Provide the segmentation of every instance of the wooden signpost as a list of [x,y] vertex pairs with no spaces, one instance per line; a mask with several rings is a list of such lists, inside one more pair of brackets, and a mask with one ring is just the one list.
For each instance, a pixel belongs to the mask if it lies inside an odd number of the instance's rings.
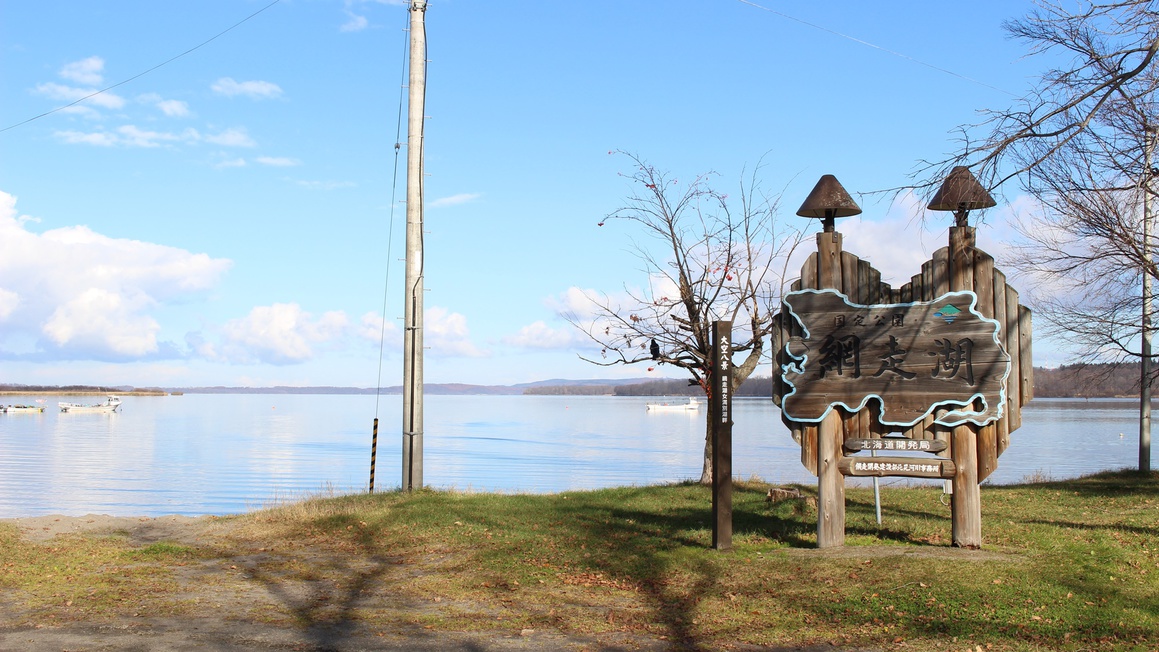
[[714,378],[710,399],[715,409],[709,413],[718,415],[712,426],[712,472],[713,492],[712,503],[713,525],[713,547],[718,550],[730,550],[732,545],[732,376],[731,321],[714,321],[713,325],[712,340]]
[[[974,228],[965,225],[966,210],[994,205],[983,190],[962,186],[985,197],[945,191],[962,176],[951,176],[930,207],[942,211],[941,195],[957,214],[957,225],[949,229],[949,241],[904,285],[893,289],[869,263],[842,249],[842,236],[832,228],[832,218],[861,212],[835,180],[826,175],[797,214],[826,219],[825,231],[817,234],[817,250],[805,262],[777,317],[774,347],[780,374],[774,376],[774,398],[794,439],[802,446],[802,463],[818,477],[818,548],[844,545],[844,476],[893,476],[946,479],[952,487],[952,544],[973,549],[982,546],[979,483],[997,468],[997,458],[1010,444],[1010,435],[1021,425],[1020,408],[1033,398],[1030,313],[989,255],[975,247]],[[876,457],[856,454],[860,451],[892,453]],[[920,457],[898,457],[895,451]]]

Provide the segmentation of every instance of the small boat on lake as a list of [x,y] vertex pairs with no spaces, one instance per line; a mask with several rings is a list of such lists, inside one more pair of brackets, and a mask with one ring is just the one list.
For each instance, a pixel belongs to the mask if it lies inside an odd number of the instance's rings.
[[0,406],[0,412],[7,413],[42,413],[46,409],[42,406],[22,405],[11,405],[7,406]]
[[101,404],[92,404],[88,405],[62,402],[58,402],[61,412],[79,413],[83,412],[88,413],[110,413],[115,412],[120,405],[121,401],[118,396],[110,395],[105,403]]
[[645,408],[649,411],[685,411],[698,410],[701,404],[696,397],[690,397],[687,403],[647,403]]

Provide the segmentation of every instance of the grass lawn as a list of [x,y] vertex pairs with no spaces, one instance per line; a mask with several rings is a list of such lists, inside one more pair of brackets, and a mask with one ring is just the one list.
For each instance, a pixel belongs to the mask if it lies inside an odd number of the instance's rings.
[[[33,544],[0,527],[0,583],[36,617],[100,619],[147,607],[192,614],[198,581],[223,583],[221,576],[182,574],[182,566],[246,566],[250,573],[227,581],[275,593],[296,582],[325,580],[333,590],[332,603],[347,595],[343,617],[373,629],[404,625],[436,631],[546,630],[597,635],[624,632],[665,640],[689,649],[718,649],[740,644],[795,645],[819,643],[912,650],[1159,650],[1159,476],[1119,471],[1069,481],[982,487],[984,547],[978,552],[950,547],[950,508],[942,503],[940,488],[883,488],[883,525],[875,524],[872,489],[847,489],[846,547],[816,551],[815,487],[800,486],[805,498],[768,502],[763,482],[739,483],[734,490],[734,551],[711,550],[710,490],[693,483],[542,495],[512,495],[426,491],[316,498],[221,520],[228,527],[214,543],[136,545],[115,536],[71,536]],[[309,620],[323,613],[265,607],[235,617]],[[392,595],[393,609],[374,608],[356,597],[379,591]],[[68,609],[82,600],[87,608],[80,616]]]

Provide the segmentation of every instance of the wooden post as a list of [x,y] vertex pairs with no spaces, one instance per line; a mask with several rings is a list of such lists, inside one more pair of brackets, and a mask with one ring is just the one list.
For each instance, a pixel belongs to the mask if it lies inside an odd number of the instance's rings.
[[819,424],[818,433],[818,498],[817,502],[818,514],[818,548],[844,546],[845,522],[845,490],[844,477],[838,468],[842,457],[842,420],[839,410],[834,406]]
[[[817,446],[818,502],[818,548],[844,546],[845,514],[845,482],[837,464],[843,456],[844,422],[840,411],[834,406],[818,426]],[[822,232],[817,234],[817,289],[841,289],[842,234],[835,232]]]
[[[957,470],[952,481],[952,544],[957,547],[976,548],[981,547],[981,506],[978,479],[978,444],[977,427],[970,424],[954,427],[951,437],[951,457]],[[951,227],[949,238],[950,270],[950,291],[964,290],[974,291],[974,228],[965,226]]]
[[977,435],[969,425],[956,426],[952,431],[951,451],[956,470],[953,480],[952,517],[952,544],[957,547],[976,549],[981,547],[981,525],[980,492],[977,476]]
[[712,467],[713,489],[712,507],[713,521],[713,547],[717,550],[730,550],[732,546],[732,414],[731,321],[714,321],[712,337],[714,379],[711,398],[714,409],[709,411],[716,416],[712,428],[712,446],[713,452]]

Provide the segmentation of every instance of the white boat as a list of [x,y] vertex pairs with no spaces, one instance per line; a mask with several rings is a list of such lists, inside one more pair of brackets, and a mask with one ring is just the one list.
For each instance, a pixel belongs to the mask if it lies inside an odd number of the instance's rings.
[[683,411],[698,410],[701,404],[696,397],[690,397],[687,403],[649,403],[645,405],[648,411]]
[[58,402],[61,412],[84,412],[91,413],[95,412],[104,413],[110,413],[115,412],[120,405],[121,401],[118,396],[110,395],[105,403],[88,405],[62,402]]
[[0,412],[9,413],[39,413],[43,412],[45,408],[42,406],[18,405],[10,405],[8,406],[0,406]]

